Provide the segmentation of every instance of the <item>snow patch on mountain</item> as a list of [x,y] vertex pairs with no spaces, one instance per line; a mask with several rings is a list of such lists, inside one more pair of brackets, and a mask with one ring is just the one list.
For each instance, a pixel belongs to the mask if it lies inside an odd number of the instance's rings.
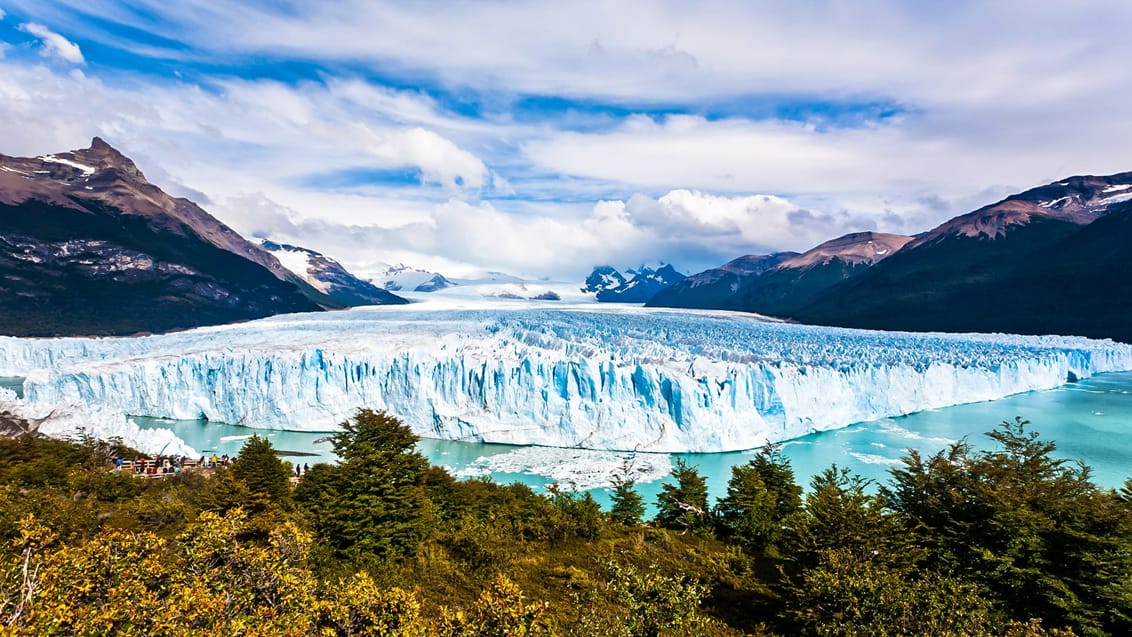
[[311,252],[289,246],[281,246],[271,252],[285,268],[294,273],[320,291],[326,293],[329,287],[329,283],[311,276]]
[[72,167],[81,171],[84,177],[88,177],[94,174],[97,169],[91,166],[63,158],[57,157],[53,155],[47,155],[36,158],[42,161],[50,163],[56,163]]

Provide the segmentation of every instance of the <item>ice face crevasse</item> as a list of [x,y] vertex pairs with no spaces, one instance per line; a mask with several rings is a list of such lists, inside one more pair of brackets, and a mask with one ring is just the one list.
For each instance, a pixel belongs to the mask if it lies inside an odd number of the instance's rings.
[[858,422],[1058,386],[1069,376],[1132,369],[1132,346],[1078,338],[885,333],[769,323],[730,313],[589,309],[432,310],[377,308],[327,315],[293,315],[159,336],[115,339],[0,339],[0,375],[26,376],[26,401],[36,404],[79,404],[137,415],[184,419],[199,418],[265,428],[330,431],[361,407],[385,409],[400,417],[422,436],[448,439],[617,450],[713,452],[744,449]]

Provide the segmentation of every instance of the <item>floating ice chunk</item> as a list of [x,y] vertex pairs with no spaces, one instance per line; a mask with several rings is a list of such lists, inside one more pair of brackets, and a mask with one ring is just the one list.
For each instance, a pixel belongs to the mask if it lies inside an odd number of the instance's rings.
[[848,454],[863,464],[884,465],[899,465],[903,463],[900,459],[884,456],[877,454],[873,454],[854,452]]
[[503,473],[529,475],[544,477],[566,490],[577,490],[581,491],[611,486],[613,476],[620,473],[623,468],[628,468],[628,477],[639,483],[645,483],[664,478],[672,471],[669,456],[662,454],[636,454],[629,452],[618,452],[540,447],[522,447],[506,453],[481,457],[455,473],[456,477],[477,477]]

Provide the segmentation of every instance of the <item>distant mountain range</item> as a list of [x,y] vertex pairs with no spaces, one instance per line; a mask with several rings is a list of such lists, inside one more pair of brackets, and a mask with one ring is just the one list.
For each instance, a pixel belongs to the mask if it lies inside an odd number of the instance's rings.
[[187,199],[172,197],[147,181],[135,164],[100,138],[93,138],[90,148],[32,158],[0,156],[0,313],[0,334],[35,336],[127,334],[164,331],[251,319],[280,313],[322,310],[346,305],[284,267],[273,255],[248,241]]
[[811,302],[823,291],[871,267],[900,249],[913,238],[905,236],[870,232],[848,234],[824,243],[802,254],[787,252],[759,256],[751,255],[739,258],[719,268],[695,275],[653,297],[647,304],[653,306],[755,310],[763,314],[787,315]]
[[592,293],[599,302],[644,303],[660,292],[682,281],[686,277],[669,264],[655,269],[643,265],[635,269],[627,269],[624,275],[612,266],[605,265],[596,267],[586,279],[581,291],[585,293]]
[[391,291],[434,292],[456,285],[456,284],[441,274],[411,267],[401,264],[384,266],[384,270],[372,279],[386,290]]
[[[743,256],[721,266],[686,277],[670,265],[619,270],[607,265],[595,268],[580,290],[604,302],[646,303],[650,306],[738,310],[773,315],[808,323],[879,329],[1071,334],[1132,340],[1132,172],[1105,176],[1078,176],[1035,188],[952,219],[916,237],[868,232],[848,234],[805,251]],[[454,282],[436,273],[400,266],[384,266],[372,281],[361,280],[329,257],[295,245],[267,242],[262,247],[248,241],[187,199],[171,197],[146,179],[131,160],[97,137],[89,148],[33,158],[0,157],[0,334],[28,336],[108,335],[158,332],[251,319],[275,314],[407,302],[391,291],[434,291],[457,283],[502,284],[515,278],[496,273],[483,280]]]
[[780,254],[743,257],[721,267],[694,275],[649,300],[651,306],[731,309],[783,316],[808,323],[876,329],[1070,334],[1132,341],[1132,212],[1132,172],[1106,176],[1080,176],[1032,189],[950,220],[915,238],[862,232],[835,239],[801,255]]

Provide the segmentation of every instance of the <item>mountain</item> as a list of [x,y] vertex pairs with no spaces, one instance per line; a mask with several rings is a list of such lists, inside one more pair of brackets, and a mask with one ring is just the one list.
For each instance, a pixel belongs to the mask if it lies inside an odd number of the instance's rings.
[[[698,274],[654,297],[647,305],[662,307],[691,307],[707,309],[734,309],[773,315],[787,315],[812,301],[829,288],[857,275],[900,250],[913,237],[873,232],[862,232],[850,234],[825,242],[802,254],[782,253],[757,257],[743,257],[717,269]],[[693,278],[699,285],[687,283]]]
[[725,307],[773,315],[789,316],[797,309],[809,303],[833,286],[859,275],[900,250],[913,237],[873,232],[861,232],[846,235],[821,244],[798,256],[785,260],[776,267],[744,283]]
[[581,291],[595,294],[597,302],[645,303],[659,292],[683,281],[685,276],[668,263],[656,269],[643,265],[636,269],[627,269],[628,278],[611,266],[596,266],[587,278]]
[[722,266],[704,271],[687,277],[680,282],[658,292],[647,302],[647,306],[699,309],[718,309],[731,305],[731,299],[743,283],[776,267],[786,260],[799,256],[797,252],[781,252],[765,255],[748,255],[737,258]]
[[260,247],[271,253],[283,266],[303,279],[312,286],[343,306],[350,307],[368,305],[404,304],[408,301],[351,274],[338,262],[310,249],[263,240]]
[[391,291],[434,292],[457,284],[440,274],[410,267],[402,264],[386,266],[381,273],[371,279],[386,290]]
[[148,182],[134,163],[97,136],[89,148],[33,158],[0,156],[0,299],[0,334],[36,336],[125,334],[164,331],[251,319],[279,313],[313,311],[335,306],[334,302],[284,268],[274,257],[245,239],[187,199],[172,197]]
[[611,266],[608,265],[596,266],[591,273],[585,280],[581,292],[588,293],[598,294],[606,291],[615,290],[625,285],[627,281],[625,277],[617,270]]
[[1075,177],[1025,192],[946,222],[905,246],[900,252],[857,277],[835,287],[790,315],[800,321],[843,326],[883,329],[1074,334],[1131,340],[1132,334],[1127,318],[1132,312],[1128,276],[1132,269],[1126,246],[1132,245],[1129,219],[1132,196],[1132,172],[1115,175]]

